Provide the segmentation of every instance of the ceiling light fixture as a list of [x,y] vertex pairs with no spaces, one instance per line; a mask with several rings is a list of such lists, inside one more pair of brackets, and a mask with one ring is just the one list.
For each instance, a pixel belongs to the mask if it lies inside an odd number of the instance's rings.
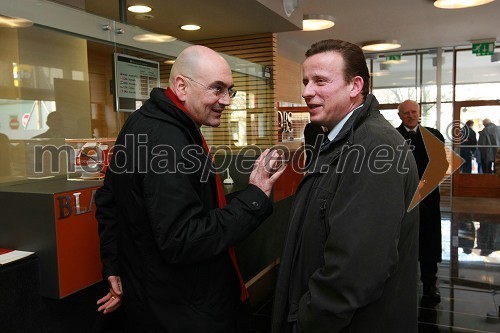
[[127,8],[128,10],[129,11],[135,13],[147,13],[152,11],[152,8],[148,6],[144,5],[132,5]]
[[183,30],[189,31],[193,31],[201,29],[202,28],[198,25],[192,24],[185,24],[187,25],[183,25],[179,27]]
[[500,53],[495,53],[491,55],[491,62],[496,63],[500,63]]
[[401,47],[401,43],[395,40],[386,41],[384,40],[378,40],[376,41],[372,41],[366,42],[361,44],[361,48],[365,51],[384,51],[396,49]]
[[438,8],[445,9],[457,9],[473,7],[483,5],[495,1],[493,0],[435,0],[434,2],[434,6]]
[[176,38],[168,35],[154,34],[151,33],[147,34],[140,34],[133,37],[133,39],[140,42],[153,43],[160,43],[171,42],[176,40]]
[[327,29],[332,27],[335,25],[333,17],[329,15],[317,14],[307,14],[303,16],[303,31],[314,31]]
[[20,28],[29,27],[33,26],[33,22],[27,19],[11,17],[0,15],[0,27],[11,28]]

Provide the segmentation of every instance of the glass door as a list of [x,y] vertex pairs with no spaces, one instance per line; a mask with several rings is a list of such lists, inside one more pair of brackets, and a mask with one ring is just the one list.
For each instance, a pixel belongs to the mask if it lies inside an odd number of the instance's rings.
[[454,106],[454,112],[453,149],[458,154],[466,161],[454,175],[453,180],[453,196],[478,197],[500,197],[500,178],[494,174],[494,161],[497,150],[500,146],[499,137],[500,139],[500,101],[496,100],[490,101],[472,101],[456,102]]

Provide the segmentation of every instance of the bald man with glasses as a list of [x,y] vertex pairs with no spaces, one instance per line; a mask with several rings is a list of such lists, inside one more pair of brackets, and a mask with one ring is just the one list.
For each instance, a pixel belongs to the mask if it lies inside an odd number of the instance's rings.
[[264,151],[257,160],[249,179],[249,186],[226,205],[222,184],[217,174],[207,145],[200,130],[201,125],[216,127],[220,125],[223,111],[235,94],[230,66],[223,57],[211,49],[201,46],[192,46],[182,51],[171,69],[168,89],[155,88],[143,106],[131,115],[118,136],[113,155],[103,185],[97,192],[95,197],[99,227],[104,278],[110,282],[110,290],[98,303],[98,310],[104,313],[113,312],[120,304],[124,312],[125,328],[131,332],[206,332],[217,333],[252,332],[252,326],[247,303],[248,294],[237,265],[234,246],[258,227],[272,213],[272,202],[269,198],[274,184],[284,169],[277,167],[277,152]]

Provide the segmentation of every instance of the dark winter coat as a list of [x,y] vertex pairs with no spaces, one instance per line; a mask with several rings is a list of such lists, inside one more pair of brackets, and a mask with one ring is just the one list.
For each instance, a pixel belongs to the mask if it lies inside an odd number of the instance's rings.
[[[479,133],[479,139],[478,144],[482,146],[491,146],[489,147],[482,147],[478,149],[481,151],[481,158],[487,168],[491,167],[492,162],[494,162],[497,149],[497,147],[500,147],[500,127],[492,123],[488,123]],[[487,170],[483,170],[484,173],[492,173],[489,169]]]
[[252,185],[238,195],[223,209],[219,209],[212,161],[202,146],[202,139],[198,128],[190,118],[167,98],[163,89],[155,88],[151,93],[150,98],[139,110],[130,115],[118,137],[112,159],[102,186],[95,195],[104,276],[121,275],[123,286],[123,306],[129,332],[172,332],[176,333],[215,332],[231,333],[244,331],[242,318],[239,281],[227,250],[247,236],[272,212],[272,202],[260,189]]
[[[419,203],[420,216],[419,257],[419,261],[434,262],[441,262],[442,258],[441,224],[440,197],[439,187],[436,187],[430,194]],[[414,146],[413,153],[417,164],[419,175],[419,179],[421,179],[429,162],[428,156],[420,129],[417,130],[416,136],[412,138],[403,125],[396,128],[410,144]],[[429,131],[437,138],[443,142],[440,159],[446,160],[446,153],[444,147],[444,137],[436,128],[424,127]]]
[[373,95],[368,95],[363,107],[354,112],[335,139],[320,151],[317,161],[313,160],[311,166],[298,188],[290,216],[289,229],[281,262],[275,297],[272,333],[300,332],[315,333],[356,332],[394,332],[417,333],[417,281],[418,209],[407,211],[417,188],[418,176],[415,162],[403,138],[380,114],[377,101]]

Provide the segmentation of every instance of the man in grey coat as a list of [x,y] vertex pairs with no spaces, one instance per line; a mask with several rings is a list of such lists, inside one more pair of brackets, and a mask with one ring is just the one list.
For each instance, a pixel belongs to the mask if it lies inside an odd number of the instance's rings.
[[326,127],[330,130],[316,159],[312,161],[297,191],[290,217],[288,233],[281,262],[275,297],[272,332],[277,333],[300,332],[314,333],[355,332],[394,332],[417,333],[417,291],[418,209],[408,209],[417,190],[418,175],[415,161],[404,139],[380,114],[376,98],[369,94],[369,74],[362,50],[357,46],[347,42],[335,40],[324,40],[313,45],[306,53],[306,59],[303,65],[303,97],[309,108],[312,122]]
[[500,128],[489,119],[485,118],[483,121],[484,128],[479,132],[479,137],[478,144],[483,147],[479,147],[481,154],[482,173],[494,173],[494,165],[495,157],[497,149],[500,145]]

